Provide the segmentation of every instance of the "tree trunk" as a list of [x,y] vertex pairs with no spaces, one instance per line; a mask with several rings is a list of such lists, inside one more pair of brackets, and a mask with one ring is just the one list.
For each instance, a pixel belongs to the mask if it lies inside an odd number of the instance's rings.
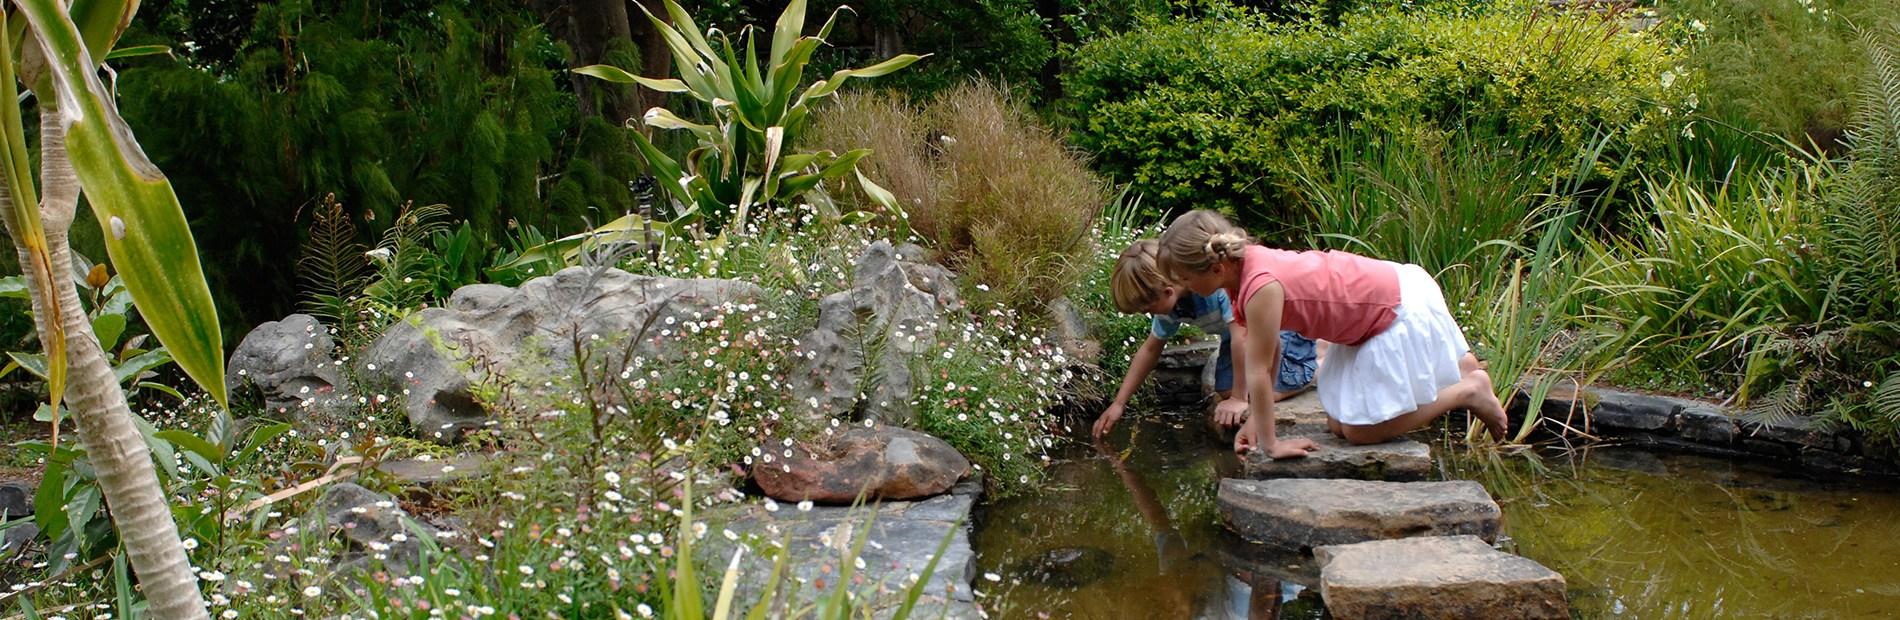
[[[638,45],[643,67],[641,75],[658,79],[671,77],[673,58],[670,50],[661,34],[647,18],[636,9],[628,13],[633,17],[632,30],[633,38]],[[642,88],[638,93],[638,107],[640,111],[664,105],[667,94]],[[625,0],[637,3],[663,22],[670,23],[670,17],[666,10],[663,0]]]
[[[570,47],[572,68],[610,62],[609,55],[616,48],[631,45],[632,33],[626,0],[534,0],[533,6],[553,35]],[[600,116],[618,125],[640,114],[639,99],[631,86],[613,84],[578,74],[570,74],[583,113]],[[643,24],[645,16],[636,16]]]
[[[48,300],[42,298],[42,284],[49,280],[59,301],[60,321],[64,328],[68,361],[67,401],[115,525],[150,606],[148,616],[158,620],[208,620],[208,614],[144,438],[137,427],[123,393],[84,312],[71,273],[71,252],[68,239],[80,188],[65,151],[63,118],[48,98],[41,98],[42,178],[41,210],[50,258],[50,273],[40,272],[16,234],[14,242],[29,282],[36,326],[43,343],[49,336]],[[0,199],[11,200],[10,188]]]

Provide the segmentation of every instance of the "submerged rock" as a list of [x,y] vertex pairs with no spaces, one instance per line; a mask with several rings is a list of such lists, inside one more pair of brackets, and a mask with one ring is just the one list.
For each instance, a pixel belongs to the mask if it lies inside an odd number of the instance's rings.
[[790,449],[792,456],[754,464],[753,476],[767,495],[779,500],[850,504],[863,494],[865,501],[919,499],[946,492],[972,469],[969,460],[947,443],[931,435],[881,424],[875,428],[854,427],[821,439],[819,444]]
[[1016,564],[1008,570],[1011,576],[1023,580],[1057,587],[1074,588],[1092,583],[1106,576],[1113,570],[1114,558],[1108,551],[1093,547],[1064,547],[1049,550]]
[[1487,541],[1496,540],[1502,511],[1479,483],[1471,481],[1401,483],[1353,480],[1295,479],[1260,481],[1223,479],[1217,497],[1222,520],[1227,527],[1248,540],[1295,549],[1377,540],[1424,536],[1473,535]]
[[1353,445],[1333,435],[1323,426],[1297,425],[1288,430],[1282,425],[1282,438],[1301,436],[1312,439],[1320,449],[1303,458],[1273,460],[1260,451],[1252,451],[1245,457],[1243,477],[1249,479],[1303,478],[1327,478],[1396,481],[1422,481],[1431,471],[1431,449],[1426,444],[1402,437],[1385,443],[1366,445]]
[[1377,541],[1317,548],[1314,553],[1322,566],[1321,589],[1329,613],[1341,620],[1506,618],[1521,619],[1570,619],[1563,576],[1531,560],[1498,551],[1472,535]]

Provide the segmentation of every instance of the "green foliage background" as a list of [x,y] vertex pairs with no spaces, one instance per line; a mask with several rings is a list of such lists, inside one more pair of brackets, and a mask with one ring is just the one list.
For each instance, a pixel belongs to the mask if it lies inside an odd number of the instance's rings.
[[1627,34],[1595,17],[1508,10],[1477,13],[1442,8],[1351,13],[1336,28],[1320,22],[1277,23],[1259,16],[1162,23],[1091,43],[1076,52],[1076,66],[1064,76],[1067,114],[1076,119],[1074,141],[1096,155],[1097,167],[1117,181],[1128,182],[1163,211],[1218,207],[1254,224],[1286,220],[1286,188],[1297,182],[1298,162],[1324,156],[1348,130],[1410,134],[1453,125],[1483,125],[1498,133],[1543,141],[1558,153],[1573,153],[1600,128],[1616,133],[1615,153],[1643,153],[1681,128],[1689,79],[1663,77],[1678,62],[1672,50],[1652,38]]
[[[641,168],[621,129],[582,113],[565,81],[563,51],[518,4],[496,0],[421,2],[291,0],[257,4],[241,36],[229,10],[241,13],[242,3],[175,1],[142,23],[132,42],[171,44],[178,58],[155,57],[127,62],[117,81],[122,109],[154,160],[173,180],[193,224],[226,324],[236,330],[289,313],[294,295],[295,245],[324,194],[335,193],[367,237],[388,226],[405,201],[447,204],[453,219],[470,223],[478,238],[491,243],[516,225],[575,230],[584,218],[603,219],[594,212],[619,214],[632,200],[625,187]],[[201,44],[186,35],[211,35]]]

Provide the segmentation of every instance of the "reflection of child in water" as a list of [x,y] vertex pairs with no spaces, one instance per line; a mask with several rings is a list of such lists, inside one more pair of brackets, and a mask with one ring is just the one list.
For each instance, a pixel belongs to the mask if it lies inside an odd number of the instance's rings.
[[1207,554],[1192,550],[1153,491],[1104,440],[1098,438],[1093,446],[1111,465],[1133,498],[1138,510],[1154,532],[1160,574],[1171,587],[1167,590],[1176,612],[1168,617],[1187,618],[1277,618],[1280,597],[1279,588],[1254,588],[1246,597],[1237,599],[1228,592],[1245,586],[1229,578]]

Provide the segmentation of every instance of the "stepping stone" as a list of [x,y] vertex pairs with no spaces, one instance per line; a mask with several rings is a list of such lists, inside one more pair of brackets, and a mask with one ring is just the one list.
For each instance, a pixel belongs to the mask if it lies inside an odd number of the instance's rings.
[[1219,511],[1226,526],[1247,540],[1293,549],[1422,536],[1474,535],[1488,542],[1498,535],[1501,511],[1479,482],[1469,481],[1396,483],[1392,482],[1325,479],[1289,479],[1262,481],[1223,479],[1217,495]]
[[1256,450],[1244,457],[1242,477],[1253,480],[1287,478],[1329,478],[1398,481],[1425,480],[1432,467],[1430,446],[1415,440],[1400,438],[1380,444],[1353,445],[1333,435],[1323,426],[1311,426],[1302,424],[1289,428],[1282,424],[1276,431],[1280,438],[1303,437],[1312,439],[1320,449],[1303,458],[1275,460]]
[[1331,617],[1341,620],[1506,618],[1521,619],[1570,619],[1563,576],[1531,560],[1498,551],[1473,535],[1377,541],[1316,548],[1315,554],[1322,567],[1321,591]]
[[1276,420],[1282,428],[1294,425],[1325,429],[1328,417],[1320,400],[1316,390],[1309,390],[1305,392],[1279,402],[1275,403]]

